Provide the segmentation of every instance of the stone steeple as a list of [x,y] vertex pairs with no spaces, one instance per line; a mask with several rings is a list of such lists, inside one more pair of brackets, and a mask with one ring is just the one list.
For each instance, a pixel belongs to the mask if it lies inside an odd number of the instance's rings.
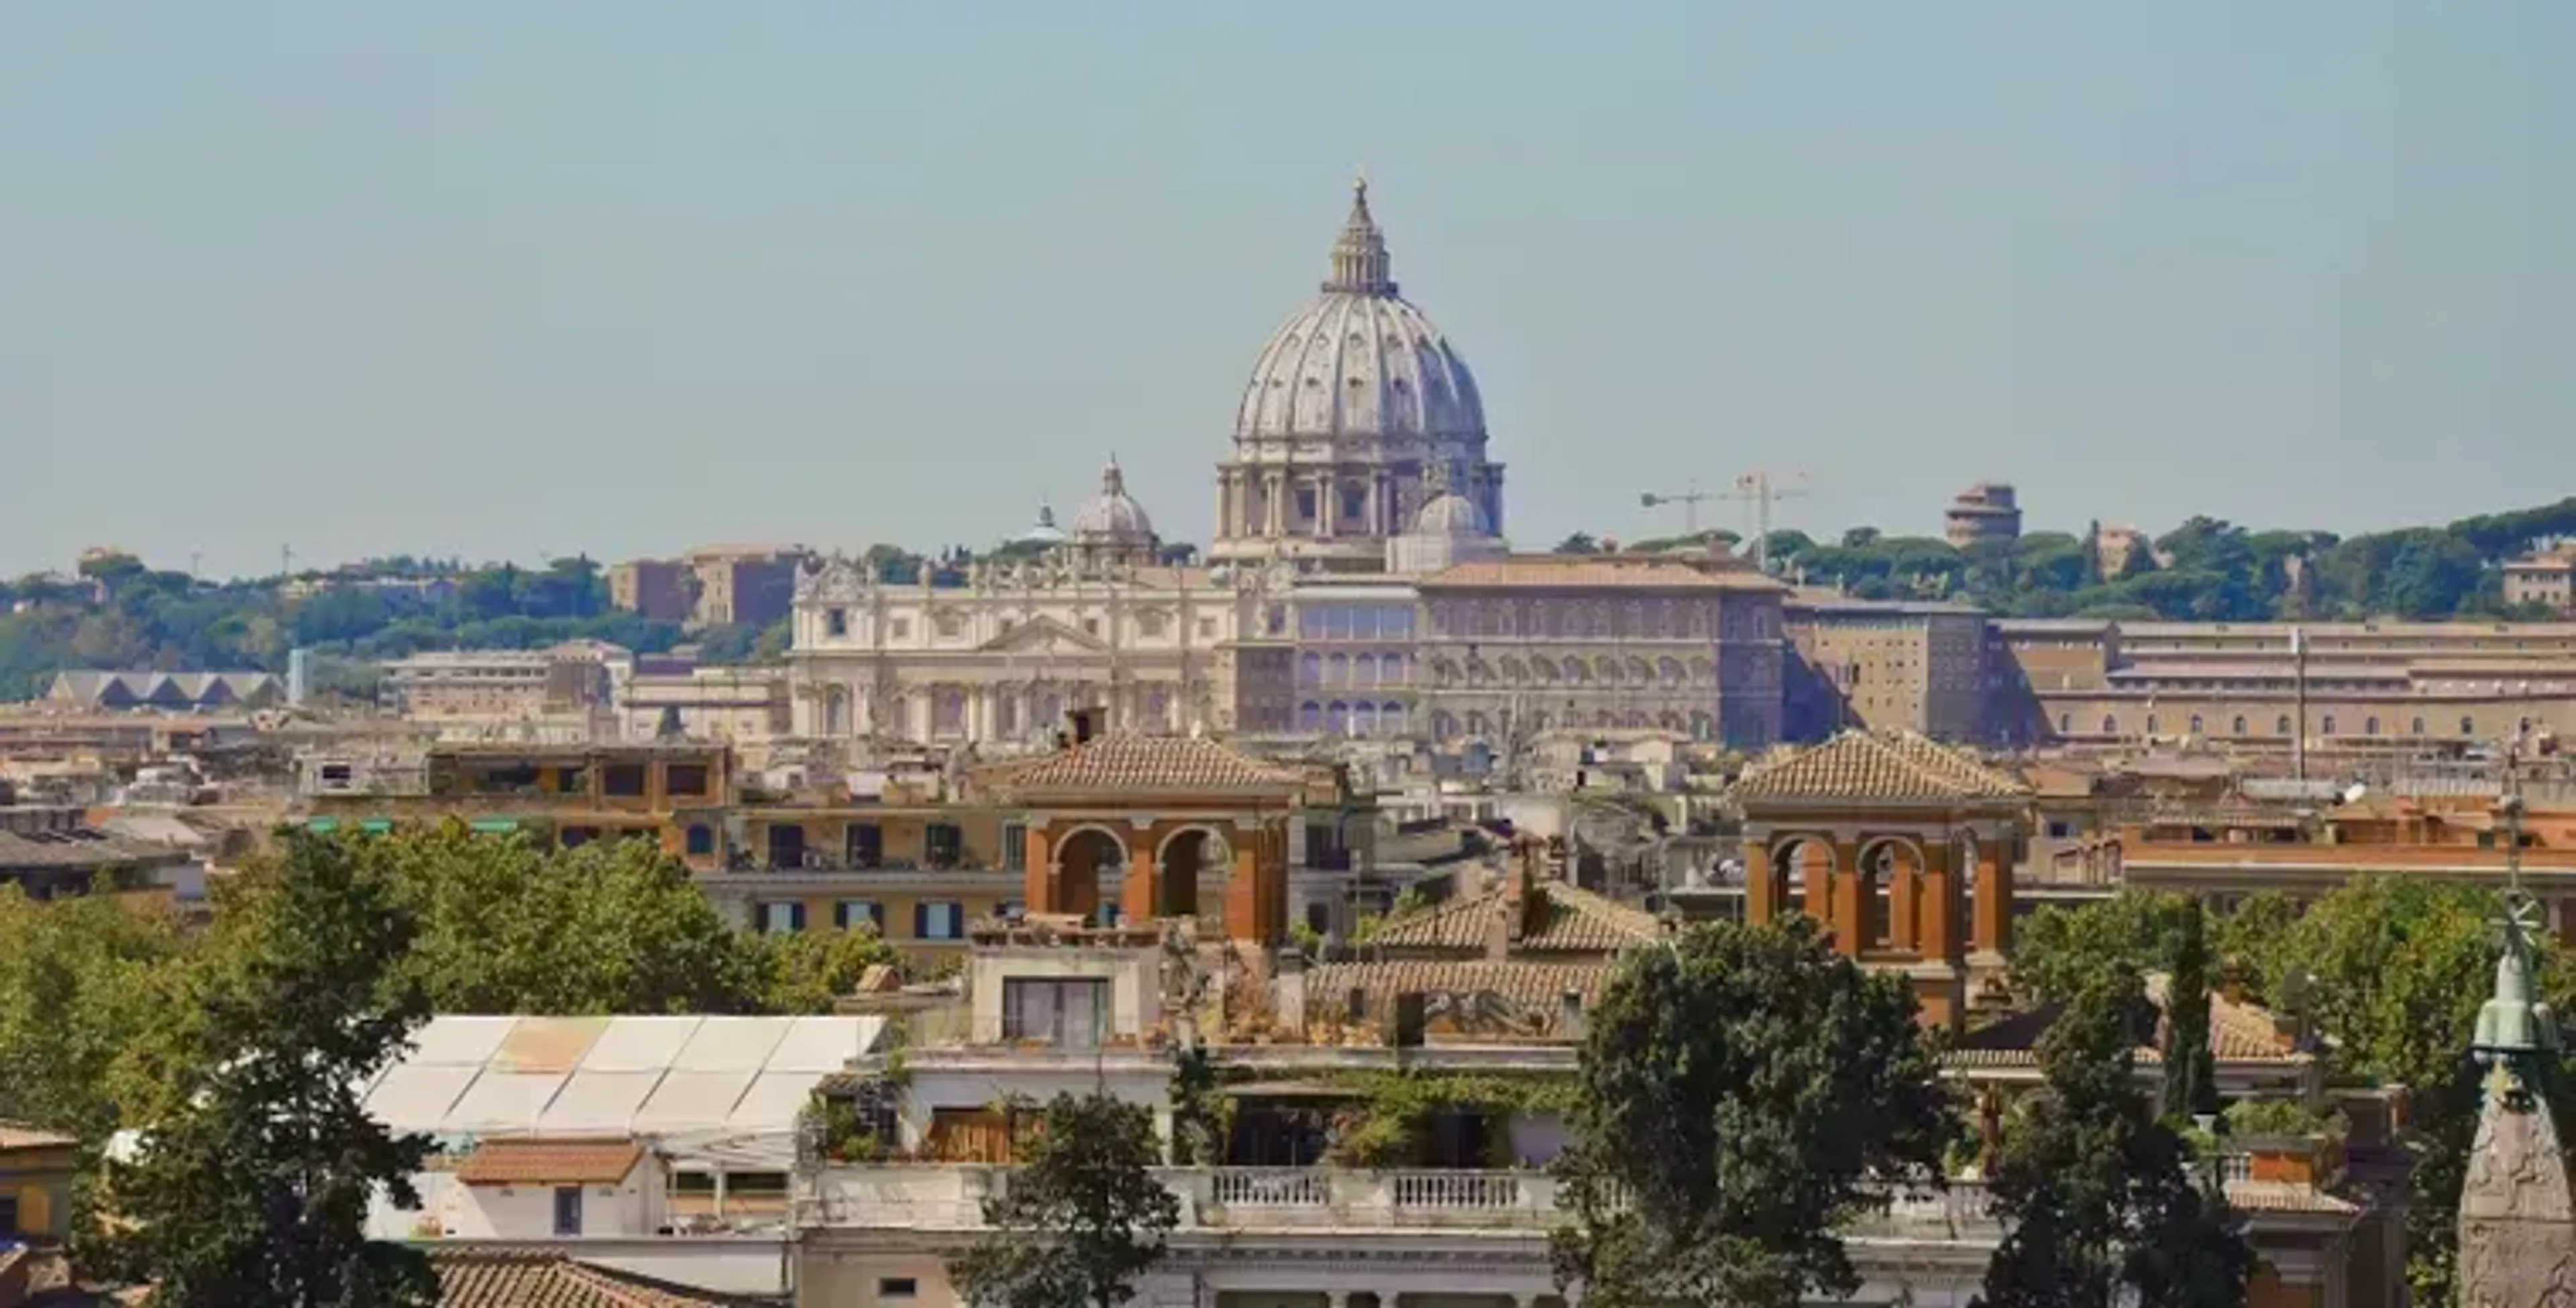
[[[2576,1199],[2572,1199],[2566,1153],[2539,1081],[2543,1060],[2555,1057],[2558,1041],[2556,1018],[2536,995],[2534,939],[2539,929],[2537,904],[2521,891],[2518,874],[2509,890],[2493,996],[2479,1013],[2473,1052],[2487,1070],[2484,1099],[2462,1194],[2459,1216],[2458,1301],[2467,1308],[2565,1308],[2576,1303]],[[2505,804],[2508,831],[2518,852],[2520,800],[2509,794]]]

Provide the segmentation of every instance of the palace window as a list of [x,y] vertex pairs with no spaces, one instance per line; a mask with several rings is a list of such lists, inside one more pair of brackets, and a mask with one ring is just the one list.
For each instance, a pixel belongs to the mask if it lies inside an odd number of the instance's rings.
[[828,610],[825,615],[826,636],[837,638],[848,635],[848,615],[845,609],[836,607]]
[[2276,718],[2275,734],[2285,736],[2292,734],[2293,730],[2292,719],[2286,715]]

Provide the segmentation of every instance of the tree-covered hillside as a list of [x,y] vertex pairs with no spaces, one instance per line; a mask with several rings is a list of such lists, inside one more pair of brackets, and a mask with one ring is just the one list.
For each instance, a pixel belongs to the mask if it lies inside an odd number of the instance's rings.
[[[2098,525],[2082,534],[2036,530],[2013,542],[1959,549],[1938,538],[1885,536],[1871,528],[1853,528],[1835,542],[1821,542],[1800,531],[1776,531],[1767,542],[1775,569],[1813,585],[1839,587],[1862,599],[1957,599],[2012,617],[2090,616],[2225,621],[2289,618],[2337,619],[2546,616],[2512,611],[2502,601],[2500,563],[2540,544],[2576,535],[2576,496],[2547,506],[2465,519],[2442,527],[2416,527],[2340,538],[2327,532],[2252,528],[2196,516],[2106,569]],[[1557,547],[1564,553],[1602,549],[1593,536],[1578,534]],[[1669,538],[1625,547],[1650,552],[1688,543]]]

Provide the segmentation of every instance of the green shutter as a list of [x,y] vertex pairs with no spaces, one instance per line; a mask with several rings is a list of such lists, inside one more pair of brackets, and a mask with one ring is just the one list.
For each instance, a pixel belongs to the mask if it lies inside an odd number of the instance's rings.
[[340,824],[336,818],[312,818],[306,825],[306,830],[319,834],[328,834],[335,831]]
[[360,830],[367,833],[376,834],[389,833],[393,828],[393,822],[388,819],[370,819],[360,823]]
[[514,832],[519,829],[519,823],[516,819],[506,818],[479,818],[470,822],[470,829],[477,832],[494,833],[505,833]]

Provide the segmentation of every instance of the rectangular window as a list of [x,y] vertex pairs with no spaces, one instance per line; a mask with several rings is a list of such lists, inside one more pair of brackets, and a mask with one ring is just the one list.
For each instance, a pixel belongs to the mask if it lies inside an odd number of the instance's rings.
[[877,1284],[877,1297],[881,1300],[910,1300],[917,1296],[917,1280],[909,1277],[895,1278],[880,1278]]
[[768,934],[786,934],[802,930],[804,923],[804,905],[796,901],[774,901],[762,903],[759,907],[761,930]]
[[558,1237],[574,1237],[583,1234],[583,1192],[579,1186],[557,1186],[553,1192],[553,1234]]
[[710,773],[705,764],[672,764],[665,770],[665,792],[671,796],[704,797],[709,793]]
[[1299,521],[1312,521],[1317,517],[1318,503],[1316,491],[1312,487],[1299,489],[1295,496],[1296,516]]
[[20,1233],[20,1202],[18,1196],[13,1195],[0,1195],[0,1237],[12,1236]]
[[1025,824],[1013,823],[1005,826],[1003,830],[1003,869],[1010,871],[1024,871],[1026,866],[1027,829]]
[[884,926],[884,911],[882,903],[864,900],[841,900],[835,902],[835,926],[847,931],[863,925],[873,929],[882,935]]
[[1109,1013],[1108,982],[1094,979],[1005,979],[1003,989],[1003,1039],[1011,1041],[1028,1041],[1066,1048],[1098,1048],[1107,1032]]
[[611,764],[603,769],[603,788],[606,795],[613,797],[643,797],[647,789],[647,771],[643,764]]
[[962,939],[965,935],[963,905],[956,901],[922,901],[915,906],[915,933],[917,939],[942,941]]
[[925,861],[931,870],[947,870],[959,865],[963,858],[962,831],[958,826],[946,823],[932,823],[927,826],[925,833]]
[[847,611],[841,608],[833,608],[826,611],[826,634],[830,637],[845,637],[848,633]]
[[908,639],[910,632],[910,622],[908,618],[897,617],[891,620],[890,627],[891,638],[898,640]]
[[685,851],[688,856],[697,857],[712,856],[714,852],[714,834],[712,828],[700,824],[687,827],[685,837]]
[[847,863],[850,868],[861,870],[876,869],[882,865],[883,855],[882,830],[875,823],[858,823],[847,828],[845,838]]

